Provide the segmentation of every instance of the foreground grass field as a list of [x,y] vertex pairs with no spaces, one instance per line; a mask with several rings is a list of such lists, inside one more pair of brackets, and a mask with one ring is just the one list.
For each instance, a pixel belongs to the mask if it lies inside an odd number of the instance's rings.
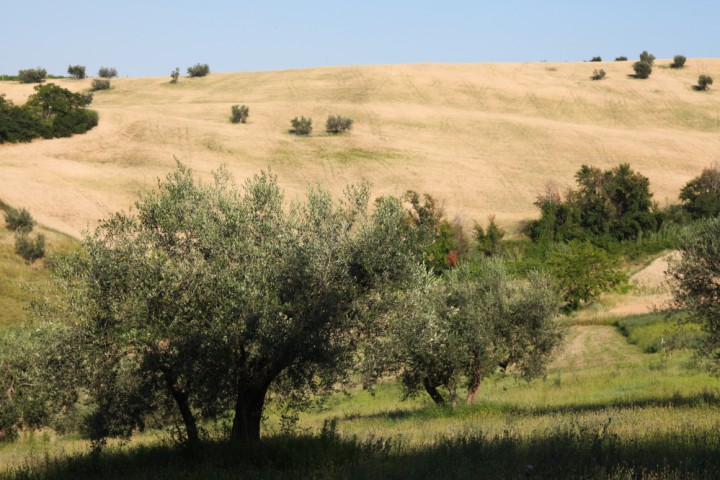
[[[545,377],[528,382],[500,374],[484,382],[477,404],[454,409],[435,407],[425,396],[403,400],[400,388],[392,380],[379,385],[375,393],[355,391],[349,396],[338,394],[313,411],[302,415],[292,435],[281,432],[277,412],[270,411],[265,423],[266,441],[260,446],[242,447],[212,441],[197,452],[173,446],[166,432],[145,433],[127,446],[115,446],[99,457],[84,455],[88,444],[74,437],[59,437],[50,433],[27,433],[17,443],[0,447],[0,464],[6,469],[0,478],[412,478],[683,478],[718,478],[720,470],[720,382],[703,371],[687,350],[650,353],[628,342],[616,326],[603,324],[571,326],[563,349]],[[662,325],[666,320],[649,315],[618,320],[635,326]]]
[[[684,69],[668,69],[670,60],[657,60],[652,76],[646,80],[631,79],[631,62],[578,63],[437,64],[324,68],[269,72],[217,73],[198,79],[182,78],[177,85],[168,84],[170,78],[113,79],[111,91],[96,92],[92,108],[100,113],[100,126],[87,134],[67,139],[0,146],[0,200],[27,208],[45,225],[76,236],[108,213],[131,206],[138,192],[151,187],[173,167],[174,155],[203,175],[225,163],[239,180],[270,166],[291,196],[303,193],[308,185],[322,184],[338,195],[347,183],[366,177],[375,185],[374,194],[400,194],[409,189],[429,193],[444,201],[450,217],[458,215],[469,225],[496,213],[499,224],[510,227],[537,214],[532,202],[550,179],[562,188],[573,184],[573,175],[583,162],[605,169],[624,161],[649,178],[658,203],[676,200],[679,188],[712,162],[720,161],[720,94],[692,90],[700,72],[720,78],[720,59],[689,59]],[[327,115],[347,115],[355,120],[352,133],[332,137],[323,131]],[[32,86],[2,81],[0,93],[20,104],[32,93]],[[315,131],[304,139],[288,133],[291,118],[302,115],[312,117]],[[228,121],[232,104],[247,104],[251,110],[248,125],[233,125]],[[92,80],[66,80],[53,81],[72,90],[88,89]],[[608,74],[604,81],[590,81],[593,68],[603,68]]]

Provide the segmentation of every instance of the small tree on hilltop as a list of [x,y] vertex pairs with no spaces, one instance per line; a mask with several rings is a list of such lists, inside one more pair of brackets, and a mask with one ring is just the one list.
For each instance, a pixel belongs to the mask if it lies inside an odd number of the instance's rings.
[[624,56],[619,56],[615,58],[615,61],[618,62],[623,61],[627,61],[628,59],[628,57]]
[[646,51],[644,51],[640,54],[639,58],[640,62],[644,62],[653,65],[655,58],[655,56],[651,54]]
[[174,83],[173,84],[177,83],[180,76],[180,72],[179,67],[175,67],[177,68],[171,72],[171,79],[170,83]]
[[108,79],[112,78],[117,77],[118,74],[116,69],[115,68],[107,67],[101,67],[98,72],[98,77]]
[[652,72],[652,64],[647,62],[642,61],[638,61],[633,64],[633,70],[634,68],[636,78],[645,79],[649,77]]
[[207,76],[210,72],[209,66],[206,64],[199,64],[199,63],[193,66],[187,68],[187,72],[189,77],[202,77]]
[[20,83],[40,83],[44,82],[47,76],[47,73],[45,69],[38,67],[34,69],[21,70],[18,72],[18,76]]
[[247,119],[249,115],[249,108],[245,105],[239,106],[241,105],[233,105],[231,108],[231,118],[230,116],[231,123],[246,123]]
[[595,69],[592,76],[591,77],[592,80],[601,80],[605,78],[606,74],[606,72],[602,69]]
[[91,91],[95,91],[108,90],[111,88],[111,80],[107,78],[97,78],[92,80]]
[[686,57],[682,55],[676,55],[673,60],[672,64],[670,66],[677,69],[683,68],[686,62]]
[[326,130],[328,133],[335,134],[344,132],[352,129],[353,120],[347,117],[343,117],[338,115],[339,116],[328,116],[326,123]]
[[713,84],[713,80],[712,77],[703,74],[699,76],[698,81],[698,89],[703,91],[709,89],[709,87]]
[[76,79],[84,79],[86,76],[86,70],[85,66],[77,65],[73,65],[75,66],[69,66],[67,71],[69,75],[70,75]]
[[602,62],[602,57],[600,56],[595,56],[591,58],[590,62]]

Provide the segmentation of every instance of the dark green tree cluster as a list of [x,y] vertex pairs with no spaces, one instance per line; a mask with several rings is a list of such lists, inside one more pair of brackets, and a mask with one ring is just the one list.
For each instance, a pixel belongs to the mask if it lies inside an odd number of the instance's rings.
[[35,86],[35,94],[30,96],[24,106],[17,106],[0,95],[0,143],[9,142],[27,142],[39,137],[45,138],[66,137],[76,134],[84,133],[98,124],[98,114],[86,108],[92,101],[92,96],[88,94],[75,93],[53,84]]
[[541,212],[541,218],[528,224],[528,234],[535,241],[563,242],[573,240],[589,241],[601,245],[614,241],[635,239],[643,232],[655,231],[659,226],[659,215],[653,203],[648,178],[632,170],[628,164],[623,164],[605,171],[584,164],[576,174],[577,189],[568,191],[564,200],[557,191],[538,198],[536,204]]
[[110,79],[116,77],[117,77],[118,73],[116,69],[111,67],[101,67],[98,72],[98,77],[106,79]]
[[300,116],[302,117],[296,117],[291,120],[291,132],[297,135],[306,136],[311,134],[313,128],[312,125],[312,119],[308,117]]
[[336,134],[351,130],[353,121],[351,118],[345,117],[332,115],[327,118],[326,125],[326,131],[332,134]]
[[67,73],[76,79],[84,79],[86,76],[86,68],[85,66],[78,65],[74,65],[68,66],[68,68]]
[[716,165],[703,170],[699,176],[692,179],[682,188],[679,197],[682,203],[683,209],[689,213],[693,219],[697,219],[707,217],[714,217],[720,215],[720,166]]
[[18,80],[22,83],[40,83],[44,82],[47,77],[47,72],[44,68],[39,67],[31,69],[21,70],[18,73]]
[[108,78],[95,78],[92,82],[90,90],[93,91],[109,90],[111,87],[111,80]]
[[43,234],[37,234],[33,239],[30,235],[36,223],[27,209],[16,209],[8,206],[5,211],[5,225],[8,230],[15,232],[15,252],[29,262],[33,262],[38,259],[44,257],[45,253],[45,238]]
[[685,56],[681,55],[676,55],[673,60],[674,61],[670,64],[671,68],[679,69],[684,67],[687,60]]
[[196,77],[202,77],[207,76],[210,72],[209,66],[206,64],[201,64],[199,63],[193,66],[187,68],[187,72],[188,76],[193,78]]

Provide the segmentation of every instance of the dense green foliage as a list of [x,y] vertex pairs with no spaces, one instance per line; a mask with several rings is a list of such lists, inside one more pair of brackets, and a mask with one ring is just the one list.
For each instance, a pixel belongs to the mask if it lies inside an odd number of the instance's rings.
[[693,219],[697,219],[707,217],[712,217],[720,215],[720,167],[716,166],[704,169],[700,175],[690,180],[681,190],[679,197],[682,202],[683,209],[689,213]]
[[595,56],[591,58],[590,62],[602,62],[602,57],[600,56]]
[[47,77],[47,74],[46,70],[40,67],[32,69],[20,70],[18,73],[18,78],[21,83],[40,83],[44,82]]
[[60,269],[70,295],[63,315],[70,324],[57,340],[73,349],[71,372],[62,372],[64,380],[73,376],[81,393],[92,401],[93,411],[86,422],[93,438],[125,436],[144,425],[149,414],[160,415],[171,406],[183,421],[187,440],[194,444],[200,437],[199,419],[210,420],[232,412],[231,438],[243,441],[258,440],[266,397],[271,389],[292,405],[348,379],[354,349],[372,332],[373,310],[382,307],[382,293],[391,285],[403,284],[418,263],[404,220],[405,211],[398,199],[380,198],[372,215],[366,211],[370,192],[365,184],[349,188],[345,201],[336,203],[325,191],[311,190],[306,203],[285,209],[282,194],[273,175],[261,174],[246,182],[240,191],[225,172],[217,172],[213,185],[200,185],[186,168],[181,166],[153,191],[137,202],[137,216],[119,213],[104,222],[84,241],[84,251]]
[[681,55],[675,55],[673,61],[671,65],[670,64],[671,68],[677,68],[675,69],[683,68],[687,60],[685,56]]
[[633,64],[633,68],[635,72],[635,77],[641,79],[647,79],[652,72],[652,64],[644,61],[638,61]]
[[115,68],[107,67],[101,67],[98,72],[98,77],[103,78],[109,79],[112,78],[117,77],[118,74],[116,69]]
[[705,334],[699,348],[717,370],[720,365],[720,219],[716,217],[703,223],[696,233],[688,237],[681,246],[679,259],[672,263],[668,274],[670,278],[676,307],[687,311],[690,319],[702,325]]
[[578,308],[581,302],[588,302],[598,297],[601,293],[612,290],[627,280],[625,274],[620,270],[618,261],[604,250],[586,242],[573,241],[565,245],[559,246],[552,254],[545,264],[558,280],[565,304],[565,309],[574,310]]
[[659,227],[659,216],[654,207],[647,177],[633,171],[628,164],[622,164],[609,170],[603,171],[599,168],[583,165],[575,176],[578,189],[568,191],[564,200],[557,191],[549,191],[535,202],[541,212],[541,218],[528,224],[527,231],[534,241],[554,241],[561,242],[573,240],[591,241],[601,246],[616,241],[636,239],[644,232],[656,231]]
[[206,64],[201,64],[199,63],[187,68],[187,72],[188,76],[193,77],[202,77],[207,76],[210,72],[209,66]]
[[444,388],[453,406],[457,403],[458,387],[467,390],[467,403],[474,402],[482,380],[500,368],[510,368],[528,378],[543,372],[551,353],[563,336],[554,320],[559,308],[559,298],[549,277],[532,273],[525,282],[511,279],[501,259],[482,259],[472,270],[461,266],[446,273],[441,280],[430,274],[424,275],[415,287],[400,293],[392,303],[388,323],[389,338],[373,346],[380,351],[366,353],[374,374],[390,371],[398,375],[408,395],[425,390],[437,405],[447,401],[439,389]]
[[352,129],[353,120],[351,118],[339,116],[334,116],[332,115],[327,118],[326,125],[326,130],[328,133],[335,134],[344,132]]
[[615,58],[615,61],[627,61],[628,59],[628,57],[624,56],[619,56]]
[[36,223],[28,210],[24,208],[18,209],[7,207],[4,212],[5,218],[5,225],[8,230],[22,232],[28,232],[32,230]]
[[86,68],[85,66],[78,65],[74,65],[68,66],[68,68],[67,73],[76,79],[84,79],[86,76]]
[[489,216],[488,224],[485,229],[479,224],[475,222],[474,229],[475,250],[483,256],[499,256],[502,252],[502,241],[506,234],[506,232],[495,223],[495,216]]
[[309,135],[312,131],[312,119],[303,117],[296,117],[291,120],[291,124],[292,128],[291,132],[297,135]]
[[245,105],[239,106],[241,105],[233,105],[231,108],[231,114],[230,121],[233,123],[246,123],[249,115],[249,107]]
[[698,79],[698,86],[700,90],[706,90],[713,84],[713,80],[710,76],[703,74],[701,74]]
[[54,84],[36,85],[34,94],[29,97],[25,105],[17,107],[0,95],[0,143],[30,141],[35,138],[67,137],[76,134],[84,133],[98,124],[98,113],[84,108],[92,102],[92,95],[88,94],[71,92]]

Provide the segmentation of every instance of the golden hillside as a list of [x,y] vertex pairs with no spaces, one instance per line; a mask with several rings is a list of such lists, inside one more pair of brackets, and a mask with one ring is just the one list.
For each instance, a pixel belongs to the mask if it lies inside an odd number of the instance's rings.
[[[130,208],[138,193],[152,186],[173,167],[175,156],[204,176],[225,163],[239,180],[270,165],[293,199],[310,185],[320,183],[338,194],[346,184],[364,177],[374,183],[374,194],[400,194],[409,188],[441,198],[450,216],[459,215],[467,223],[495,214],[500,224],[513,225],[536,214],[533,202],[548,180],[571,187],[574,173],[583,162],[605,168],[625,161],[650,178],[655,197],[661,204],[676,199],[680,187],[709,164],[720,161],[720,92],[696,92],[692,88],[701,72],[720,80],[720,59],[689,59],[684,70],[668,69],[669,60],[658,60],[649,80],[631,79],[632,62],[574,63],[445,64],[345,67],[245,73],[215,73],[200,79],[181,78],[177,85],[168,84],[169,78],[114,79],[112,91],[96,93],[92,108],[100,113],[100,126],[86,134],[70,138],[0,146],[0,199],[13,206],[27,207],[40,222],[74,236],[114,210]],[[332,113],[354,118],[354,129],[349,135],[331,136],[324,133],[324,120]],[[307,139],[288,134],[290,118],[301,115],[313,117],[315,132]],[[0,81],[0,92],[19,104],[32,92],[32,86]],[[249,124],[235,126],[228,121],[232,104],[247,104],[250,108]],[[51,80],[74,91],[89,88],[91,80]],[[596,82],[589,79],[595,67],[607,70],[606,80]]]

